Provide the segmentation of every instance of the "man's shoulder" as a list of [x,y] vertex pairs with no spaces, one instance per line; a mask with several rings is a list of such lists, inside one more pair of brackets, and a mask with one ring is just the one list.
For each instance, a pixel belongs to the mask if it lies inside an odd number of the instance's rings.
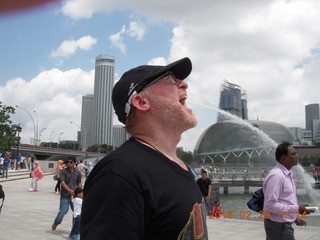
[[283,172],[280,168],[276,167],[274,167],[274,168],[270,170],[264,181],[266,183],[271,177],[274,180],[279,180],[283,178],[284,177],[284,173]]
[[284,175],[283,170],[281,167],[282,166],[276,165],[275,167],[271,169],[268,175]]
[[101,160],[97,164],[93,169],[91,174],[95,174],[99,173],[105,175],[105,173],[110,171],[122,176],[144,176],[146,171],[149,172],[156,172],[160,171],[157,167],[160,161],[156,160],[162,156],[152,149],[145,146],[137,142],[128,140],[128,141],[114,151],[110,153]]
[[61,170],[61,174],[72,174],[74,172],[79,173],[81,172],[76,168],[75,167],[73,172],[68,169],[67,167]]

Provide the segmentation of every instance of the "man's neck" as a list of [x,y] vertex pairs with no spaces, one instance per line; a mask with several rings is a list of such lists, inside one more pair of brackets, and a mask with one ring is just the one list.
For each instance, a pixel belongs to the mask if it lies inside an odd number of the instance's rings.
[[68,167],[69,171],[73,172],[74,171],[74,167]]
[[142,134],[137,134],[133,135],[134,138],[141,143],[161,153],[171,160],[172,161],[176,163],[182,168],[185,170],[188,170],[185,164],[177,157],[176,152],[176,147],[178,143],[180,140],[181,136],[177,137],[175,137],[169,134],[165,135],[160,133],[156,134],[149,134],[149,132],[148,131],[148,135]]

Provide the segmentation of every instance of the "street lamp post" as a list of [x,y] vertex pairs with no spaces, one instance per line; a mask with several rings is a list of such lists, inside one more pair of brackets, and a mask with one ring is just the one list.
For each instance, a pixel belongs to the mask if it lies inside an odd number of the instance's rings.
[[60,149],[60,139],[61,135],[65,133],[66,132],[61,132],[58,138],[58,146]]
[[36,136],[36,140],[34,141],[36,141],[36,145],[39,145],[39,134],[38,129],[39,131],[38,119],[38,115],[36,111],[34,109],[33,113],[34,112],[36,116],[36,128],[35,132]]
[[28,110],[22,107],[16,105],[16,107],[21,109],[27,112],[31,119],[33,123],[34,129],[34,143],[36,140],[36,128],[34,120],[32,116]]
[[[60,133],[57,133],[52,137],[52,142],[54,139],[57,136],[59,135],[58,139],[60,139],[60,136],[66,132],[60,132]],[[59,134],[60,134],[60,135]]]
[[82,125],[81,127],[77,124],[71,121],[70,123],[75,125],[79,127],[81,134],[81,140],[80,138],[81,142],[82,143],[82,129],[83,127],[84,137],[84,141],[83,141],[84,143],[82,144],[80,145],[83,145],[83,149],[85,152],[87,148],[86,141],[86,130],[84,126]]
[[17,148],[16,158],[17,157],[19,152],[20,138],[19,133],[21,132],[22,128],[20,125],[20,122],[17,127],[16,125],[16,129],[18,133],[18,137]]
[[44,130],[46,130],[46,128],[42,128],[39,134],[39,141],[41,144],[41,135]]
[[54,130],[53,130],[50,136],[50,141],[49,139],[50,144],[49,142],[51,148],[52,146],[52,135],[54,132]]

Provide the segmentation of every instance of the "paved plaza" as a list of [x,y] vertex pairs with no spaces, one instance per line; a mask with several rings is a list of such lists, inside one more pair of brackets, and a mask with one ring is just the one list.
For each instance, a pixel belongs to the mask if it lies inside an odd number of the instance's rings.
[[[7,240],[19,239],[26,240],[53,240],[68,239],[71,228],[72,215],[70,210],[66,216],[61,225],[58,226],[56,231],[51,231],[51,226],[59,208],[59,196],[53,193],[56,182],[52,179],[52,175],[48,175],[38,183],[38,192],[28,192],[28,188],[32,179],[28,178],[10,181],[14,178],[9,175],[8,179],[0,178],[0,182],[3,186],[6,196],[0,219],[0,240]],[[243,240],[252,239],[256,240],[261,239],[266,239],[262,222],[237,220],[238,219],[208,219],[207,224],[208,225],[209,237],[212,240]],[[296,240],[319,240],[320,228],[312,227],[299,227],[295,226],[295,232]]]

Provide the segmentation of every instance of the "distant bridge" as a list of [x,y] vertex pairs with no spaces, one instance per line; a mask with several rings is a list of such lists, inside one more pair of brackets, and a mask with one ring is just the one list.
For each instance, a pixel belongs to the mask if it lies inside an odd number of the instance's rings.
[[[54,148],[38,146],[38,145],[23,144],[19,144],[19,150],[22,154],[23,155],[30,154],[34,154],[37,159],[40,160],[45,160],[51,157],[56,156],[66,157],[69,156],[88,158],[96,158],[96,157],[100,158],[106,155],[101,153],[91,152],[82,151],[67,149]],[[12,151],[16,156],[17,147],[12,147]]]

